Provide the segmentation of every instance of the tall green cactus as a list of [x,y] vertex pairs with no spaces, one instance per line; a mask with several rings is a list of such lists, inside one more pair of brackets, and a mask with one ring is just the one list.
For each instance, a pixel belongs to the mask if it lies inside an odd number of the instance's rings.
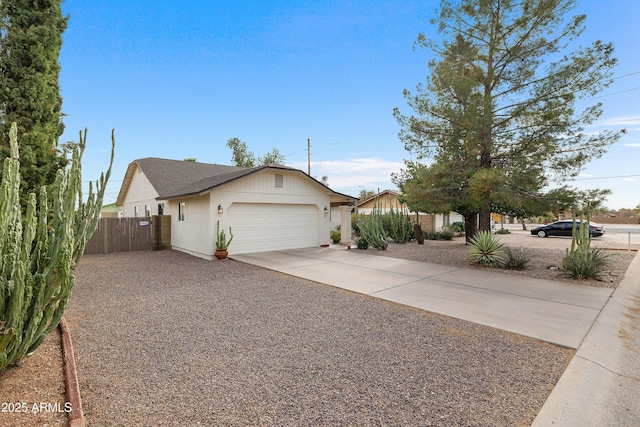
[[413,236],[413,227],[407,211],[403,208],[399,208],[395,210],[390,206],[390,227],[389,236],[393,239],[395,243],[404,244],[408,242]]
[[11,156],[5,159],[2,180],[0,187],[0,370],[34,352],[43,341],[47,334],[57,327],[66,309],[74,282],[73,272],[82,257],[86,242],[96,230],[105,190],[111,171],[114,154],[115,138],[112,130],[112,149],[109,167],[96,183],[96,192],[91,184],[85,201],[82,192],[81,161],[86,143],[86,130],[80,133],[79,143],[74,147],[70,166],[66,169],[58,171],[55,181],[49,189],[41,188],[38,199],[35,193],[29,194],[25,213],[20,206],[20,165],[17,138],[17,128],[14,122],[10,131]]
[[357,224],[361,237],[370,245],[379,250],[386,250],[388,246],[387,235],[382,223],[382,211],[379,206],[378,199],[376,199],[374,206],[368,219],[364,214],[360,214],[357,220]]

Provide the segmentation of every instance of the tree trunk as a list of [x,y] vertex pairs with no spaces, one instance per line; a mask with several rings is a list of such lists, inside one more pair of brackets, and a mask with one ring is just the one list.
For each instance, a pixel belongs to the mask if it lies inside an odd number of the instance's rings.
[[478,212],[472,212],[464,214],[465,224],[465,236],[467,244],[474,237],[478,230]]
[[491,232],[491,208],[489,207],[484,207],[480,209],[479,216],[479,222],[478,229],[481,231],[487,231]]

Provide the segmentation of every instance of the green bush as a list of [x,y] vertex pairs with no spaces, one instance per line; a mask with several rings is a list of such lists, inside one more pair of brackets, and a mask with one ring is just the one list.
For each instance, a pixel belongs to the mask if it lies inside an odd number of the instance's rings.
[[564,274],[575,279],[589,279],[596,278],[607,265],[609,261],[607,253],[600,248],[591,248],[585,251],[578,250],[568,254],[564,257],[562,265],[564,270]]
[[330,233],[330,237],[333,243],[340,243],[341,238],[341,234],[340,230],[331,230]]
[[470,258],[476,263],[489,266],[500,266],[505,255],[505,250],[503,245],[488,231],[479,231],[470,241],[468,251]]
[[530,261],[526,253],[522,247],[519,251],[513,251],[507,247],[505,250],[505,255],[501,265],[502,268],[510,270],[523,270],[527,268]]
[[366,239],[361,238],[357,240],[357,247],[358,249],[367,250],[369,246],[369,244],[366,240]]
[[463,222],[453,222],[448,226],[450,230],[457,234],[464,234],[465,230],[465,223]]
[[358,215],[354,213],[355,214],[351,214],[351,219],[352,231],[356,236],[360,236],[361,235],[360,232],[358,225]]
[[496,231],[496,234],[511,234],[510,230],[506,229],[498,229],[500,230]]
[[451,230],[445,229],[442,230],[437,232],[430,231],[426,232],[424,232],[424,238],[427,240],[452,240],[454,236],[454,234]]

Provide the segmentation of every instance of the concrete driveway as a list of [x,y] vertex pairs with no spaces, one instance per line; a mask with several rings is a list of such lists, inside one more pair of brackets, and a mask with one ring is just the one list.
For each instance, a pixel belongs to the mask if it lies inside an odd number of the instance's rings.
[[468,269],[369,255],[343,250],[320,248],[307,249],[259,253],[232,256],[236,260],[336,287],[417,308],[497,328],[574,349],[578,348],[614,290],[511,275],[497,272]]

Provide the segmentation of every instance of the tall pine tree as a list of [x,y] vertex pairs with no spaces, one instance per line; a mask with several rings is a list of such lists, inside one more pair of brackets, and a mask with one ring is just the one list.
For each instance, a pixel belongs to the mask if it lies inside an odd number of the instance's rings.
[[61,119],[62,100],[58,83],[60,68],[58,60],[62,42],[62,35],[67,25],[68,18],[62,17],[61,0],[0,0],[0,160],[9,156],[9,132],[12,122],[17,122],[21,151],[21,172],[23,195],[53,182],[57,170],[66,166],[67,162],[65,154],[58,146],[58,139],[65,129]]
[[598,103],[575,112],[576,100],[592,97],[608,85],[616,62],[612,45],[597,41],[586,47],[575,46],[575,41],[585,29],[585,15],[567,16],[576,0],[442,0],[439,17],[432,21],[438,26],[442,39],[436,42],[420,34],[415,44],[437,55],[429,64],[430,73],[425,85],[419,85],[415,93],[405,91],[405,98],[415,114],[405,115],[395,108],[394,114],[401,128],[399,136],[406,149],[417,155],[417,159],[429,158],[434,161],[430,166],[410,164],[404,175],[397,177],[398,184],[407,192],[409,201],[435,209],[459,209],[470,223],[468,233],[475,231],[475,225],[471,223],[477,212],[479,230],[490,230],[490,212],[498,206],[504,211],[528,205],[526,199],[536,195],[546,185],[550,170],[559,178],[573,177],[590,160],[601,156],[620,136],[620,132],[603,131],[595,134],[585,132],[585,126],[592,124],[602,115],[602,105]]

